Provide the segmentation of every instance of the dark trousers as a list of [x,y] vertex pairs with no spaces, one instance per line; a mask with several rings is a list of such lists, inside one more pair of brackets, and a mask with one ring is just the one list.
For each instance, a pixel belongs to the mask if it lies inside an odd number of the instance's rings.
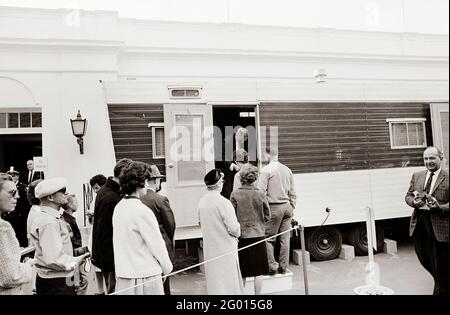
[[76,295],[76,288],[74,284],[74,277],[64,278],[51,278],[49,279],[36,276],[36,295]]
[[115,272],[113,272],[101,271],[100,273],[104,280],[106,288],[106,294],[110,294],[114,292],[115,291],[116,279]]
[[419,211],[417,219],[417,224],[414,230],[413,238],[414,240],[416,254],[422,266],[433,276],[435,284],[434,288],[433,295],[448,295],[448,279],[449,257],[449,242],[438,242],[433,231],[430,214],[428,211]]
[[164,294],[167,295],[171,295],[170,288],[170,277],[166,277],[164,283],[163,282]]

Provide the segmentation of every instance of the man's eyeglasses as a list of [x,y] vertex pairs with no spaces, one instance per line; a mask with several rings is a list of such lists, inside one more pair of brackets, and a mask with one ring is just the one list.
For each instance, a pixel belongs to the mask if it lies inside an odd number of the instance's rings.
[[11,196],[12,197],[14,198],[17,194],[18,196],[18,190],[13,190],[8,192]]
[[13,180],[12,176],[6,173],[0,173],[0,180],[13,181]]
[[59,193],[65,194],[66,192],[66,188],[63,188],[61,189],[55,193],[61,192]]

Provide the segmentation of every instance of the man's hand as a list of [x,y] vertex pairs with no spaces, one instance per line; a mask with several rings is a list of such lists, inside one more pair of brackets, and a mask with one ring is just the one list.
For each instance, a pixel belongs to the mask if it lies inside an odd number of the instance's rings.
[[231,163],[229,168],[231,171],[235,171],[238,172],[240,169],[238,165],[234,163]]
[[294,227],[299,225],[298,221],[296,219],[292,218],[291,222],[291,226]]
[[27,263],[31,265],[32,266],[34,265],[35,261],[34,259],[29,257],[25,257],[23,261],[25,263]]
[[428,195],[426,199],[426,203],[429,208],[432,209],[440,209],[440,208],[439,204],[437,200],[434,196]]
[[86,259],[86,258],[90,256],[90,253],[88,252],[80,256],[78,256],[76,257],[76,261],[77,265],[81,265]]
[[420,208],[424,206],[426,202],[422,199],[424,198],[420,196],[416,196],[413,201],[413,205],[418,208]]

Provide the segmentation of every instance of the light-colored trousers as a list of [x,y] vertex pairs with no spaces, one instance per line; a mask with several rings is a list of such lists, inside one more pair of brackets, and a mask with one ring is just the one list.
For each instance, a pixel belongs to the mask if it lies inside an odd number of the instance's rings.
[[116,292],[121,291],[117,294],[122,295],[164,295],[163,282],[160,275],[143,278],[123,278],[117,277],[115,290]]

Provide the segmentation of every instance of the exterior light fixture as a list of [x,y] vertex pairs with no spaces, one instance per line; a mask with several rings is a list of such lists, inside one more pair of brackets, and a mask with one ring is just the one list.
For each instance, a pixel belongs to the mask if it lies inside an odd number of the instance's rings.
[[87,127],[87,119],[82,119],[80,112],[80,110],[79,109],[77,115],[76,119],[70,119],[73,134],[77,139],[80,149],[80,154],[84,154],[83,137],[85,135]]
[[317,69],[314,74],[315,79],[316,77],[316,82],[318,83],[322,83],[326,82],[326,75],[327,77],[326,70],[324,69]]

